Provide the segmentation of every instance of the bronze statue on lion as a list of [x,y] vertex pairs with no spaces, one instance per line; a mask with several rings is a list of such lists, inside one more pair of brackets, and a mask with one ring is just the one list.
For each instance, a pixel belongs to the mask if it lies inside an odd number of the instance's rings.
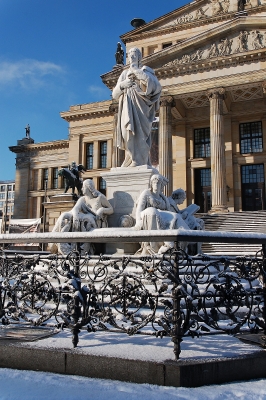
[[75,193],[75,189],[77,189],[79,197],[80,196],[82,195],[82,185],[83,181],[80,177],[80,173],[82,173],[86,170],[82,164],[77,165],[75,161],[73,161],[70,168],[63,168],[59,170],[58,175],[64,177],[66,181],[66,185],[64,193],[67,193],[70,187],[72,191],[73,196]]

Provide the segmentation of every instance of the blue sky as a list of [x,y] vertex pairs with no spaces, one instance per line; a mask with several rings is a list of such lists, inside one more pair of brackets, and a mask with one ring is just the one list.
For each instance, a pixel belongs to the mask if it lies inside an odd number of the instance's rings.
[[15,179],[15,154],[10,152],[8,147],[14,145],[25,136],[25,127],[29,122],[31,129],[31,137],[37,142],[66,139],[68,135],[68,124],[60,117],[59,112],[68,110],[71,105],[110,99],[110,91],[102,83],[100,75],[111,70],[115,62],[114,55],[119,36],[131,30],[130,21],[136,17],[142,18],[147,22],[174,10],[188,2],[183,0],[170,0],[166,1],[150,0],[130,2],[119,0],[110,1],[106,0],[0,0],[0,95],[1,120],[0,125],[1,147],[0,146],[1,168],[0,180]]

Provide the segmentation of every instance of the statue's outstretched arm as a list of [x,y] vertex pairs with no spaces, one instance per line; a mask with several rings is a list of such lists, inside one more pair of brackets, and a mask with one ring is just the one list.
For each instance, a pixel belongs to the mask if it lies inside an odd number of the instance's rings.
[[112,206],[104,195],[102,195],[101,198],[101,206],[96,212],[97,215],[101,217],[103,215],[111,215],[113,212],[113,208]]

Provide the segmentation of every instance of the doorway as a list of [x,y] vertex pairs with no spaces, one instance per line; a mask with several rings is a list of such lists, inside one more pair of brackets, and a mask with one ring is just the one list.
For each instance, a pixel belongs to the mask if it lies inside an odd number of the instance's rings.
[[250,211],[265,210],[265,193],[264,164],[258,164],[256,165],[249,165],[241,166],[241,171],[242,193],[242,211]]
[[211,209],[211,169],[209,168],[206,168],[202,169],[196,169],[194,170],[195,192],[195,204],[196,204],[201,207],[200,208],[199,212],[206,213]]

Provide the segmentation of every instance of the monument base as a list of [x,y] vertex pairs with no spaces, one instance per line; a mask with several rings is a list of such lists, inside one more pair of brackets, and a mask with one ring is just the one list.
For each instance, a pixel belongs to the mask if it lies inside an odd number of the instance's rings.
[[[153,174],[159,174],[158,170],[148,165],[142,165],[142,166],[122,168],[122,167],[112,168],[109,172],[100,174],[107,183],[107,198],[114,210],[113,214],[109,216],[108,221],[109,227],[130,227],[123,225],[122,220],[124,215],[132,217],[133,221],[133,227],[135,224],[137,201],[142,191],[149,188],[150,179]],[[121,243],[120,245],[108,243],[106,247],[107,253],[118,253],[133,254],[141,247],[135,243],[125,244]]]
[[45,225],[44,231],[47,232],[51,232],[54,227],[57,220],[62,213],[70,211],[72,209],[76,202],[75,196],[71,194],[65,193],[62,194],[54,195],[50,197],[50,201],[48,202],[43,203],[44,207]]

